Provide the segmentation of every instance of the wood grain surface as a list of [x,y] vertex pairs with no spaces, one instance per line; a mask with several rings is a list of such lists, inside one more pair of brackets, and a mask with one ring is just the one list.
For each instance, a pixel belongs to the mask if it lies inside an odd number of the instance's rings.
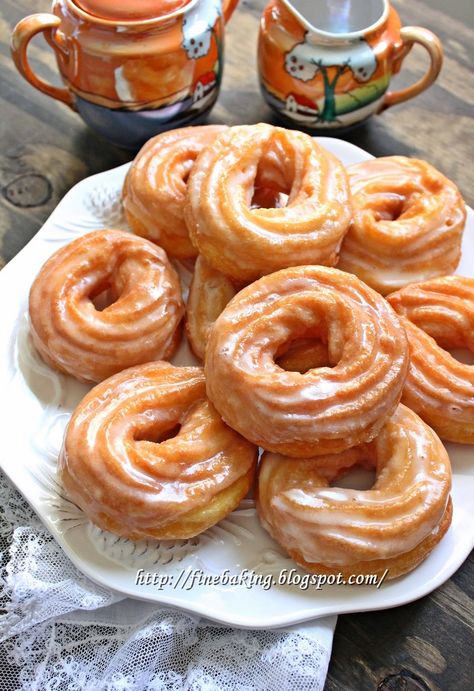
[[[34,90],[17,73],[10,58],[9,35],[15,23],[29,13],[49,10],[49,0],[1,0],[0,12],[0,266],[10,260],[38,230],[68,189],[82,178],[126,162],[132,156],[101,140],[69,109]],[[462,691],[474,688],[472,672],[473,586],[473,562],[471,557],[447,583],[430,595],[412,604],[383,612],[341,616],[337,626],[331,663],[326,686],[327,691],[421,689]],[[431,89],[412,101],[393,108],[344,137],[375,155],[403,154],[425,158],[457,183],[469,204],[474,205],[473,130],[474,81],[472,74],[473,18],[474,0],[396,0],[394,4],[405,24],[426,26],[439,34],[445,49],[445,63],[439,79]],[[259,93],[256,70],[256,39],[263,0],[242,0],[227,30],[225,72],[221,95],[209,121],[230,124],[274,121]],[[44,77],[59,84],[53,53],[42,39],[35,40],[30,50],[31,63]],[[404,86],[415,80],[426,66],[426,58],[422,49],[414,48],[393,86]]]

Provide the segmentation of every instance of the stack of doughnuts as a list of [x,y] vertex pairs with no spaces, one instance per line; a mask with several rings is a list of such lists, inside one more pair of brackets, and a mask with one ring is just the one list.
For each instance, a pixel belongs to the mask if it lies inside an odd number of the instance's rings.
[[[450,461],[440,438],[474,444],[474,368],[455,359],[447,348],[474,348],[474,279],[450,276],[458,264],[466,211],[457,187],[426,162],[397,156],[371,160],[348,168],[308,135],[265,124],[235,127],[201,126],[157,135],[142,148],[129,169],[123,189],[123,208],[132,233],[104,229],[82,236],[54,254],[42,268],[29,293],[32,340],[44,360],[59,371],[95,385],[73,413],[59,458],[59,475],[66,493],[98,526],[129,538],[183,539],[199,534],[229,514],[254,485],[259,520],[292,558],[306,569],[321,573],[384,573],[393,579],[415,568],[430,553],[449,528],[452,513]],[[375,483],[368,491],[338,487],[341,477],[359,465],[375,470]],[[169,362],[184,334],[201,367],[177,367]],[[194,269],[186,306],[178,275],[183,260]]]

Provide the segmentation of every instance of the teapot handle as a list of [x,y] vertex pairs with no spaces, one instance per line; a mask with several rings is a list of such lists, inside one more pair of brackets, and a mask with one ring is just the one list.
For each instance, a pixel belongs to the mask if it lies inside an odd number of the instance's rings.
[[45,94],[62,102],[75,110],[73,95],[68,89],[57,87],[39,78],[32,70],[27,57],[27,51],[29,43],[34,36],[40,33],[44,32],[46,40],[50,43],[52,42],[53,31],[60,25],[61,19],[53,14],[41,13],[37,13],[24,18],[16,25],[12,33],[11,40],[11,51],[14,62],[21,75],[33,86]]
[[222,0],[222,8],[224,21],[226,24],[231,17],[239,1],[240,0]]
[[427,29],[413,26],[414,27],[402,27],[400,33],[403,44],[402,50],[398,60],[399,66],[414,44],[417,43],[424,47],[428,53],[430,58],[430,64],[427,71],[422,78],[407,88],[397,91],[388,91],[380,109],[383,110],[393,105],[409,100],[431,86],[436,79],[441,69],[443,58],[443,50],[442,45],[437,36]]

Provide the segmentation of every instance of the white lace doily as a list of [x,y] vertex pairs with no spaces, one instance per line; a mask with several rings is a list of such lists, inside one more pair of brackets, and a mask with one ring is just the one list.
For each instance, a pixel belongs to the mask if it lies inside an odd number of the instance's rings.
[[323,688],[329,660],[336,617],[330,617],[287,629],[258,631],[236,630],[156,605],[124,598],[92,583],[74,567],[20,495],[0,472],[0,540],[3,547],[2,558],[0,634],[0,691],[24,690],[31,691],[140,691],[151,690],[234,691],[267,690],[316,691]]

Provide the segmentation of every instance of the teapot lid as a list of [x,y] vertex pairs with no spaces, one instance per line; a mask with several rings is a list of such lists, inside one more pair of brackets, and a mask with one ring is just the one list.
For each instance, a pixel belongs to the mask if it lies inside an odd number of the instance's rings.
[[152,19],[168,15],[180,9],[190,2],[190,0],[120,0],[120,3],[115,0],[75,0],[78,7],[84,11],[99,18],[114,21],[132,21]]

